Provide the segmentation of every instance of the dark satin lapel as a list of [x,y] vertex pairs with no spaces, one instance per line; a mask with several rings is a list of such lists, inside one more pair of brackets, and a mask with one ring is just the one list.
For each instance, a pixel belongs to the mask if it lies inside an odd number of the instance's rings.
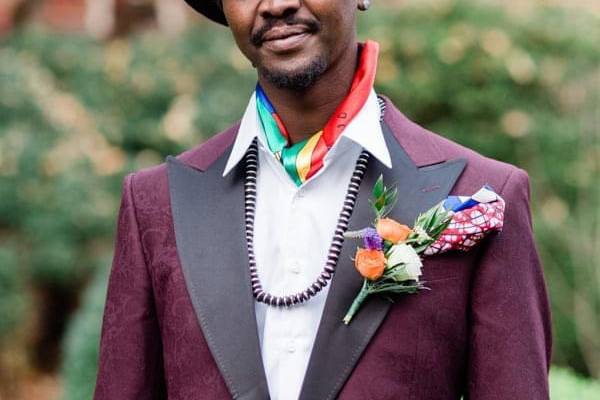
[[[344,325],[342,319],[362,285],[362,279],[355,269],[351,260],[358,243],[353,240],[348,240],[344,244],[326,303],[301,391],[300,400],[322,400],[335,398],[345,383],[367,345],[384,319],[392,303],[380,297],[373,296],[367,300],[348,326]],[[389,169],[372,156],[368,168],[360,188],[358,199],[349,226],[350,230],[360,229],[369,225],[373,217],[369,203],[372,187],[381,173],[387,185],[395,184],[399,190],[399,199],[391,217],[407,225],[412,225],[417,216],[442,200],[447,196],[466,165],[466,161],[462,159],[451,160],[440,164],[417,168],[397,141],[387,124],[382,124],[385,139],[392,158],[393,169]]]
[[227,151],[204,172],[196,169],[171,156],[167,158],[169,185],[177,248],[188,290],[204,336],[231,393],[234,399],[255,400],[269,399],[267,383],[261,357],[253,297],[251,292],[244,227],[243,161],[224,178],[222,174],[229,151]]

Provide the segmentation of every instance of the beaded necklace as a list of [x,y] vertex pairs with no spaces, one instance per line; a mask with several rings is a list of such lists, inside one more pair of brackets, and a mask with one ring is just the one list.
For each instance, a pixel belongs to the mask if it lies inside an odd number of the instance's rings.
[[[344,240],[344,236],[357,199],[359,188],[366,169],[370,155],[367,151],[363,150],[357,159],[354,170],[348,186],[343,206],[338,218],[337,224],[324,268],[315,281],[304,290],[294,294],[283,296],[275,296],[266,292],[263,288],[259,278],[254,250],[254,226],[257,192],[256,186],[258,167],[258,147],[255,139],[246,153],[245,158],[245,228],[249,262],[250,275],[253,294],[257,301],[273,306],[290,306],[303,303],[313,297],[325,287],[332,278],[335,271]],[[382,99],[378,98],[380,110],[380,122],[384,119],[385,105]]]

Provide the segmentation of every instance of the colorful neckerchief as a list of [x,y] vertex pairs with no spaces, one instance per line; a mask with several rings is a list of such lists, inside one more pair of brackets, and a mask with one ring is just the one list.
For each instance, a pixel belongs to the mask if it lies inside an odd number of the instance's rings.
[[323,165],[323,159],[345,128],[358,113],[366,102],[374,83],[379,46],[377,42],[367,40],[362,46],[359,64],[354,76],[350,91],[346,97],[340,104],[323,129],[302,141],[289,146],[289,135],[283,123],[259,83],[256,88],[257,109],[260,122],[268,144],[269,148],[282,163],[288,174],[298,187],[317,172]]

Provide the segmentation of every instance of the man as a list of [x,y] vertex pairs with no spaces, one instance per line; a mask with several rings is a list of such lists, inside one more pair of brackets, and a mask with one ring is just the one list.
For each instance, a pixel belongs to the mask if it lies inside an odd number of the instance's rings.
[[[357,43],[355,26],[356,10],[368,10],[368,0],[187,0],[195,9],[230,28],[240,49],[258,70],[258,84],[240,123],[158,166],[128,175],[124,181],[114,262],[108,288],[95,399],[410,399],[547,399],[551,340],[548,304],[542,272],[532,237],[527,174],[522,170],[484,157],[428,131],[405,118],[386,97],[378,97],[372,89],[379,47],[373,42]],[[488,183],[506,202],[503,233],[490,236],[468,252],[450,252],[424,259],[422,279],[430,290],[394,298],[394,303],[381,296],[370,296],[348,326],[341,321],[363,282],[352,261],[355,245],[340,238],[345,230],[367,227],[372,221],[370,192],[378,176],[399,189],[400,197],[390,216],[405,224],[412,224],[416,217],[451,194],[469,195]]]

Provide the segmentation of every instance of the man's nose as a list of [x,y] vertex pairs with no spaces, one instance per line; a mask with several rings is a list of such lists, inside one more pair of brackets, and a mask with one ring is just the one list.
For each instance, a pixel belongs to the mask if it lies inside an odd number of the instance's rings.
[[261,16],[266,19],[271,18],[282,18],[295,13],[301,6],[301,0],[261,0],[259,6],[258,11]]

